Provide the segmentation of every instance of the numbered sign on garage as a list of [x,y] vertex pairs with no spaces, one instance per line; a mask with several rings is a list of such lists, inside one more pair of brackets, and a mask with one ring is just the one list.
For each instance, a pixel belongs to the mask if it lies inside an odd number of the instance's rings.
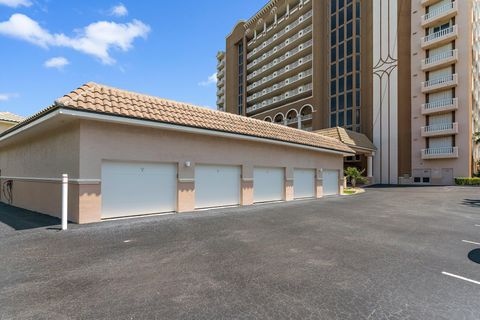
[[314,198],[316,196],[315,169],[294,169],[294,199],[310,198]]
[[102,218],[109,218],[130,216],[168,212],[172,212],[176,210],[177,188],[177,166],[173,164],[143,163],[125,162],[104,162],[102,165],[102,180],[101,184],[102,200]]
[[284,199],[285,187],[285,177],[283,168],[273,168],[256,167],[254,170],[254,202],[258,203],[263,202],[280,201]]
[[195,172],[195,208],[204,208],[239,205],[240,203],[241,173],[241,168],[236,166],[206,165],[196,165]]

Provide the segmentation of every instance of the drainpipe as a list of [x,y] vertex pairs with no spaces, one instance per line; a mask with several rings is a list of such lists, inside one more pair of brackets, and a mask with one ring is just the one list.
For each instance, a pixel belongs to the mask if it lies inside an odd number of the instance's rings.
[[68,220],[68,174],[63,174],[62,177],[62,222],[61,220],[62,226],[62,230],[67,230]]

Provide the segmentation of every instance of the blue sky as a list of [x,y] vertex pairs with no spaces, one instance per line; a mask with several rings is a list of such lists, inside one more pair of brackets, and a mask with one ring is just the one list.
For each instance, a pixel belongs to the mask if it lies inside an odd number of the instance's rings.
[[101,83],[129,90],[214,108],[216,99],[216,85],[207,81],[216,71],[216,52],[225,47],[225,38],[238,20],[248,18],[263,6],[267,0],[249,0],[233,1],[229,0],[139,1],[104,1],[84,0],[80,1],[48,0],[0,0],[0,111],[8,111],[25,116],[32,114],[50,105],[55,99],[89,81]]

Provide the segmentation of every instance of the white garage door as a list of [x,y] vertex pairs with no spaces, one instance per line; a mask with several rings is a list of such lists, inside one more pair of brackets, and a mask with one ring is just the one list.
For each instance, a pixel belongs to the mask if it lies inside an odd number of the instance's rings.
[[312,198],[316,196],[315,187],[316,186],[315,179],[315,169],[294,169],[294,198],[297,199],[308,198]]
[[323,194],[327,196],[330,195],[337,195],[339,192],[339,171],[335,170],[324,170],[323,173]]
[[206,208],[224,206],[240,205],[241,170],[240,167],[232,166],[206,165],[197,165],[195,169],[195,204],[196,208]]
[[254,202],[262,202],[279,201],[283,200],[284,196],[284,181],[285,181],[283,168],[263,168],[259,167],[254,169]]
[[139,215],[156,213],[171,212],[176,210],[177,178],[177,170],[175,164],[133,163],[111,162],[104,162],[102,165],[102,183],[101,187],[102,197],[102,218],[109,218]]

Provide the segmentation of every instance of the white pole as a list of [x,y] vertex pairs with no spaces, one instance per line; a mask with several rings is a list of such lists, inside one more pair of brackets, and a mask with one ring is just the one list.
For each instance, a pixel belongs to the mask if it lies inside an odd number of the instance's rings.
[[62,230],[67,230],[68,218],[68,174],[63,174],[62,177]]
[[373,178],[373,158],[372,156],[368,156],[367,159],[367,177],[371,178],[372,176]]

